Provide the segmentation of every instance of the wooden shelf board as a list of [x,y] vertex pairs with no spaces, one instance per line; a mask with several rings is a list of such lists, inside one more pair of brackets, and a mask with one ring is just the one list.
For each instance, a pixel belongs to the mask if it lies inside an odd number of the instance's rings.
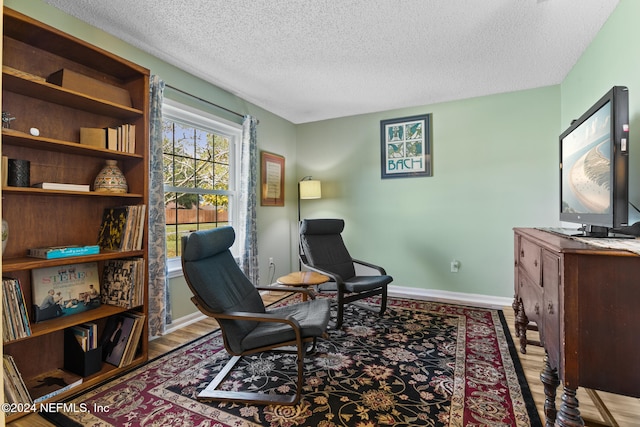
[[63,196],[75,195],[75,196],[98,197],[111,197],[134,198],[142,198],[143,196],[137,193],[119,193],[99,192],[91,191],[87,192],[77,191],[55,190],[27,187],[2,187],[2,193],[13,194],[35,195],[36,194],[42,195]]
[[43,137],[38,137],[22,132],[11,129],[2,129],[3,144],[19,146],[43,150],[93,156],[100,158],[111,159],[123,159],[136,158],[141,159],[144,157],[138,154],[99,148],[74,142],[66,141]]
[[92,113],[107,115],[124,119],[138,118],[143,116],[143,111],[86,95],[66,88],[43,81],[26,78],[22,76],[5,69],[3,69],[3,76],[2,85],[3,89],[23,95],[34,97],[46,101],[74,108],[94,112]]
[[117,259],[127,257],[144,256],[144,250],[138,250],[136,251],[128,251],[124,252],[118,251],[103,251],[99,254],[74,257],[70,257],[54,259],[44,259],[32,257],[3,258],[2,263],[2,267],[3,273],[10,272],[28,270],[35,268],[41,268],[72,264],[98,261],[102,261],[110,259]]

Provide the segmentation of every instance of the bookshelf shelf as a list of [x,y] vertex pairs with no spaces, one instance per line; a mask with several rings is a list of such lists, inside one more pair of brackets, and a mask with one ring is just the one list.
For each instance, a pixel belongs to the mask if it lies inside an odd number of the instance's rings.
[[82,145],[77,142],[59,140],[51,138],[33,136],[29,134],[9,129],[2,129],[3,145],[21,146],[46,151],[60,152],[90,156],[105,159],[144,159],[142,155],[138,154],[98,148],[86,145]]
[[[96,263],[101,290],[104,268],[110,261],[136,257],[148,262],[147,241],[147,215],[138,215],[138,229],[146,230],[139,242],[140,251],[102,251],[98,254],[56,259],[26,257],[29,248],[69,245],[96,245],[105,209],[124,206],[148,205],[149,70],[6,7],[3,11],[2,111],[16,118],[2,132],[2,154],[8,158],[28,160],[30,164],[30,184],[45,182],[79,184],[91,184],[107,160],[116,160],[129,185],[129,192],[124,194],[53,190],[30,187],[14,187],[1,184],[2,216],[9,224],[9,236],[2,260],[2,276],[14,279],[11,291],[24,297],[24,307],[30,318],[31,336],[11,340],[3,344],[3,353],[12,357],[25,382],[65,367],[65,331],[76,325],[92,323],[100,340],[116,316],[144,317],[141,335],[132,362],[120,368],[104,362],[98,372],[84,377],[82,383],[45,401],[54,402],[86,389],[146,362],[148,335],[146,317],[149,311],[146,304],[128,309],[103,303],[92,309],[73,314],[69,311],[51,315],[39,315],[54,318],[34,323],[34,305],[42,305],[42,297],[34,298],[44,287],[32,285],[35,269],[53,268],[56,273],[73,264]],[[80,144],[80,128],[123,128],[131,129],[133,153]],[[81,89],[69,87],[64,79],[51,83],[46,79],[60,70],[84,83]],[[76,304],[90,293],[74,294],[70,290],[64,302]],[[148,301],[147,269],[141,269],[143,278],[141,300]],[[5,419],[10,422],[27,414],[10,414]],[[37,136],[30,134],[30,128],[38,128]],[[69,304],[58,309],[65,310],[73,305]],[[132,359],[130,353],[123,364]]]

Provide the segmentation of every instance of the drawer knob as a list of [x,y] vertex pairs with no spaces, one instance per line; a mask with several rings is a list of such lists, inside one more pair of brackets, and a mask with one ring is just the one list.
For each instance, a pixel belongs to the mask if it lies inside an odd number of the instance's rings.
[[538,267],[538,260],[536,260],[538,259],[534,260],[534,266],[537,267]]
[[553,314],[554,312],[553,304],[554,303],[550,302],[548,304],[548,312],[549,314]]
[[522,257],[524,257],[525,256],[524,251],[525,250],[521,250],[520,255]]
[[534,309],[536,315],[539,315],[540,313],[540,308],[538,303],[536,303]]

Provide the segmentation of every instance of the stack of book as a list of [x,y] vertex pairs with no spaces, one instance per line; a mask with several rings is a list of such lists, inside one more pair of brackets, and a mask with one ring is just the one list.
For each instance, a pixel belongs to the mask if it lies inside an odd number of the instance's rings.
[[135,153],[136,147],[136,140],[135,136],[136,128],[135,124],[124,124],[118,127],[96,128],[80,127],[80,143],[100,148],[130,153]]
[[144,224],[146,209],[146,205],[131,205],[104,209],[103,217],[98,236],[98,244],[103,250],[122,251],[129,251],[142,249],[143,236],[144,232]]
[[7,342],[13,340],[30,336],[31,332],[28,314],[25,304],[25,300],[18,280],[11,278],[3,278],[2,307],[2,322],[3,342]]
[[144,258],[130,258],[126,259],[121,259],[109,260],[105,262],[103,272],[103,277],[101,289],[101,303],[106,304],[127,308],[132,308],[143,304],[145,276],[145,262]]
[[33,401],[30,395],[12,356],[5,354],[3,356],[3,369],[4,391],[5,401],[6,403],[27,404],[32,405]]
[[79,325],[73,326],[70,328],[83,351],[86,352],[98,348],[97,324],[93,323],[85,323]]
[[119,315],[110,317],[107,322],[101,342],[102,344],[104,361],[118,367],[123,367],[129,365],[134,359],[141,337],[145,320],[145,316],[139,313],[132,312],[128,312]]

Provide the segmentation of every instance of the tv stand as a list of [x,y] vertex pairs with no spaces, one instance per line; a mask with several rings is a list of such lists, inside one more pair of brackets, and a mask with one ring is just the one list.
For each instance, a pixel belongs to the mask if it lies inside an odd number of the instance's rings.
[[589,225],[584,225],[577,230],[583,233],[572,234],[572,237],[599,238],[611,238],[628,239],[632,239],[636,236],[615,232],[619,229],[614,229],[606,227]]
[[[515,284],[514,310],[516,334],[520,342],[520,351],[526,354],[527,338],[527,327],[531,321],[537,325],[546,356],[540,377],[544,386],[545,398],[544,410],[547,426],[572,427],[584,425],[579,411],[576,390],[580,387],[640,398],[640,370],[637,366],[640,343],[636,327],[640,322],[638,274],[640,270],[640,255],[627,251],[601,248],[557,233],[531,228],[514,228]],[[561,382],[564,387],[561,407],[556,411],[556,389]]]

